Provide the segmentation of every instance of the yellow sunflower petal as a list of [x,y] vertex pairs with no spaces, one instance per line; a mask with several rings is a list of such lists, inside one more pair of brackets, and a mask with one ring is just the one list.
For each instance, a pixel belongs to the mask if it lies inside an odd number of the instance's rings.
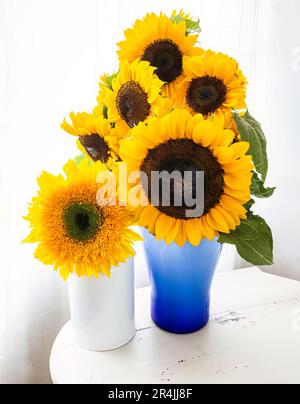
[[153,223],[157,224],[156,223],[156,221],[159,215],[159,211],[154,207],[150,205],[151,206],[148,206],[143,209],[139,219],[139,224],[142,226],[147,227]]
[[220,205],[224,207],[226,210],[235,212],[235,213],[244,215],[247,211],[240,202],[236,199],[232,197],[227,195],[223,195],[220,200]]
[[217,205],[215,209],[216,209],[216,211],[220,213],[224,218],[230,230],[234,230],[236,227],[236,223],[234,217],[226,210],[221,206],[219,205]]
[[207,239],[211,240],[211,241],[215,239],[217,235],[218,234],[216,229],[209,224],[208,220],[207,215],[206,215],[199,219],[199,224],[203,234]]
[[231,146],[231,148],[233,152],[233,158],[236,159],[243,157],[247,152],[249,150],[250,144],[247,142],[237,142]]
[[175,220],[171,229],[167,235],[165,239],[165,240],[168,245],[174,242],[176,239],[180,228],[181,222],[180,220]]
[[197,246],[200,244],[202,237],[201,231],[200,230],[199,223],[198,219],[194,219],[192,220],[188,220],[186,223],[186,231],[188,239],[191,244],[196,247]]
[[207,216],[208,223],[216,230],[221,232],[224,233],[229,233],[230,231],[229,227],[223,215],[215,208],[212,208]]
[[157,239],[160,240],[164,240],[172,228],[173,224],[173,220],[172,218],[165,215],[161,215],[158,219],[156,223],[155,231]]
[[182,247],[186,244],[187,238],[186,229],[186,225],[185,221],[182,221],[181,220],[180,225],[176,238],[176,243],[181,247]]

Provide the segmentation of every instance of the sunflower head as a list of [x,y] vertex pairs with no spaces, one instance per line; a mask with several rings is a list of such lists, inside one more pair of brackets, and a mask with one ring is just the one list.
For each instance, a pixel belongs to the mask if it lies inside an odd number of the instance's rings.
[[239,67],[238,63],[233,59],[223,54],[210,51],[205,51],[201,57],[184,58],[184,77],[178,85],[174,101],[178,106],[189,109],[192,114],[200,113],[205,116],[221,111],[225,113],[231,112],[232,109],[239,110],[246,108],[246,90],[247,82]]
[[[245,142],[233,143],[235,135],[231,130],[225,129],[225,121],[223,117],[215,116],[207,120],[200,114],[193,116],[185,110],[175,110],[162,118],[153,118],[147,125],[141,124],[131,131],[131,138],[121,141],[120,154],[124,162],[128,163],[130,171],[139,171],[148,178],[148,182],[143,181],[141,174],[139,182],[136,186],[148,201],[147,206],[141,206],[138,210],[139,224],[145,227],[159,239],[163,239],[168,243],[176,241],[181,247],[188,241],[197,247],[203,238],[213,239],[218,236],[219,232],[228,233],[240,225],[240,220],[246,217],[246,210],[244,206],[250,199],[250,188],[253,166],[251,156],[245,156],[250,146]],[[197,172],[204,172],[204,208],[202,214],[194,218],[187,217],[187,206],[182,198],[183,204],[175,203],[176,196],[181,195],[188,189],[195,191],[196,184],[195,180]],[[162,202],[161,196],[153,198],[152,173],[192,173],[191,177],[182,176],[171,184],[168,191],[170,204],[166,205]],[[158,201],[154,205],[153,200]]]
[[164,104],[163,100],[160,94],[163,83],[155,74],[155,68],[151,67],[148,62],[142,62],[136,60],[130,64],[127,60],[121,64],[120,71],[112,83],[112,89],[106,88],[106,94],[105,99],[108,110],[108,117],[110,121],[114,123],[117,128],[126,135],[129,129],[146,120],[152,115],[159,113]]
[[131,63],[138,58],[149,63],[157,69],[156,73],[160,80],[166,83],[166,95],[174,88],[174,84],[183,72],[183,57],[199,55],[203,52],[201,49],[195,47],[198,37],[197,35],[187,35],[187,25],[184,19],[179,23],[177,23],[163,14],[158,15],[152,14],[147,14],[143,20],[137,20],[134,27],[125,31],[125,40],[119,43],[119,56],[120,62],[127,60]]
[[108,206],[99,204],[99,185],[96,180],[100,174],[109,170],[100,162],[93,164],[86,159],[78,165],[73,161],[69,161],[64,168],[65,175],[54,176],[44,172],[38,180],[40,189],[37,197],[33,198],[28,215],[25,219],[30,222],[31,232],[25,242],[38,243],[35,255],[44,264],[53,266],[55,270],[59,270],[61,275],[66,280],[71,273],[81,276],[93,276],[97,277],[102,273],[109,276],[111,267],[118,265],[134,255],[134,251],[132,247],[133,242],[140,237],[128,228],[133,224],[134,214],[129,208],[116,206]]
[[113,129],[108,121],[103,118],[100,118],[93,114],[83,113],[76,114],[72,113],[70,115],[71,125],[65,119],[61,126],[65,131],[74,136],[78,137],[78,146],[80,150],[86,154],[95,162],[109,163],[111,160],[115,160],[117,158],[119,151],[119,140],[117,132]]

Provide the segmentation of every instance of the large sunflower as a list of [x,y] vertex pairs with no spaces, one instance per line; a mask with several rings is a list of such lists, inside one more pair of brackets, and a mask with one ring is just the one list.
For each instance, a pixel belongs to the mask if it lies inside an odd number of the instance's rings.
[[114,123],[120,133],[120,127],[125,134],[133,127],[149,118],[150,116],[160,112],[163,107],[164,102],[160,94],[163,83],[155,74],[155,68],[151,67],[148,62],[140,62],[137,60],[130,64],[127,60],[121,64],[120,71],[112,83],[112,89],[106,88],[106,95],[105,99],[108,110],[108,117],[111,122]]
[[33,198],[28,215],[25,219],[29,221],[32,229],[31,233],[25,242],[39,244],[35,253],[36,258],[45,264],[53,266],[55,270],[59,270],[61,275],[66,280],[71,273],[81,276],[98,276],[103,273],[109,276],[111,267],[119,264],[135,254],[132,247],[133,241],[140,237],[127,227],[132,224],[133,214],[128,208],[116,206],[99,206],[97,202],[98,191],[97,178],[100,172],[107,171],[106,167],[100,162],[91,165],[87,158],[78,165],[70,160],[64,168],[65,176],[54,176],[44,172],[38,180],[40,188],[38,196]]
[[[188,241],[197,247],[203,238],[213,239],[218,236],[219,232],[228,233],[240,225],[240,220],[246,218],[246,210],[244,206],[250,199],[250,188],[253,166],[252,157],[245,155],[250,145],[246,142],[233,143],[235,135],[232,131],[224,129],[224,118],[216,116],[207,120],[200,114],[193,116],[185,110],[175,110],[162,118],[154,118],[146,125],[142,123],[131,131],[131,138],[121,141],[120,154],[123,160],[128,163],[129,171],[139,171],[147,174],[148,182],[147,190],[141,176],[134,190],[143,194],[144,198],[148,198],[149,205],[138,208],[138,220],[140,225],[145,227],[160,240],[164,239],[168,244],[174,241],[182,246]],[[152,173],[164,171],[171,173],[175,171],[184,172],[188,171],[194,173],[200,171],[204,172],[205,181],[204,202],[204,213],[199,217],[190,219],[186,217],[187,205],[179,206],[174,203],[175,197],[180,192],[187,187],[194,187],[194,182],[174,183],[170,193],[171,206],[166,206],[159,201],[158,206],[153,206],[150,202],[152,194]]]
[[108,121],[93,114],[83,113],[79,113],[77,114],[71,113],[70,118],[72,123],[70,125],[65,119],[61,126],[65,131],[74,136],[78,137],[78,145],[80,150],[84,152],[95,162],[99,161],[103,163],[107,163],[111,160],[115,160],[118,156],[119,150],[119,137],[116,130],[112,129],[110,124]]
[[233,59],[225,55],[208,50],[200,57],[184,58],[184,74],[186,77],[181,80],[174,95],[173,99],[178,106],[184,108],[188,108],[192,114],[199,113],[206,116],[220,111],[227,114],[231,114],[232,109],[239,110],[246,108],[246,94],[247,82],[245,77],[241,71],[237,62]]
[[203,51],[195,46],[198,39],[198,35],[187,35],[187,28],[185,20],[179,23],[172,22],[166,15],[162,14],[158,16],[154,14],[147,14],[143,20],[137,20],[133,28],[129,29],[124,33],[126,39],[118,44],[119,48],[119,56],[120,62],[127,60],[131,63],[138,58],[150,62],[151,65],[157,68],[156,73],[161,80],[166,83],[165,90],[165,95],[170,95],[174,90],[174,85],[183,72],[183,57],[200,55]]

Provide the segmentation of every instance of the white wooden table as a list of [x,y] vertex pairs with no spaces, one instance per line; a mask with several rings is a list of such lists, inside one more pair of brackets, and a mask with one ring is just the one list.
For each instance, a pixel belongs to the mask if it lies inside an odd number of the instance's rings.
[[211,320],[206,328],[195,334],[180,336],[166,333],[155,327],[150,318],[150,288],[138,289],[136,300],[137,333],[135,338],[130,344],[116,351],[101,353],[90,352],[74,346],[70,322],[63,328],[54,344],[50,360],[50,365],[53,382],[57,384],[211,384],[247,384],[300,383],[300,283],[262,273],[259,269],[253,268],[216,275],[212,295]]

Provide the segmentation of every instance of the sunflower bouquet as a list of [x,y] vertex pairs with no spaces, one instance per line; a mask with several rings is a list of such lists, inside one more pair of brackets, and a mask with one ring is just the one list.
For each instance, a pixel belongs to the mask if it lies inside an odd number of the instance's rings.
[[[82,156],[64,166],[65,176],[56,177],[45,173],[39,179],[40,191],[38,197],[34,198],[28,216],[32,231],[27,241],[39,244],[35,256],[46,264],[55,266],[66,279],[70,273],[89,276],[103,274],[109,275],[110,268],[134,254],[132,244],[139,238],[129,227],[134,224],[144,227],[159,240],[163,240],[168,244],[175,243],[181,247],[190,242],[196,248],[205,239],[236,245],[240,256],[255,265],[271,265],[273,261],[273,242],[271,230],[263,219],[253,213],[255,198],[269,198],[276,190],[265,186],[268,171],[267,142],[261,126],[248,111],[246,101],[247,81],[236,61],[227,55],[204,49],[199,45],[200,22],[182,11],[169,16],[162,14],[148,14],[125,31],[125,39],[118,44],[119,68],[115,73],[105,75],[101,78],[96,106],[91,113],[70,113],[70,119],[62,122],[62,128],[76,139]],[[175,181],[170,188],[170,203],[166,206],[159,198],[153,198],[153,172],[204,173],[203,210],[197,217],[187,217],[187,205],[174,203],[180,189],[190,188],[195,191],[194,180]],[[128,203],[104,208],[97,203],[97,174],[105,170],[121,174],[125,164],[129,174],[140,173],[130,191],[141,194],[139,205]]]

